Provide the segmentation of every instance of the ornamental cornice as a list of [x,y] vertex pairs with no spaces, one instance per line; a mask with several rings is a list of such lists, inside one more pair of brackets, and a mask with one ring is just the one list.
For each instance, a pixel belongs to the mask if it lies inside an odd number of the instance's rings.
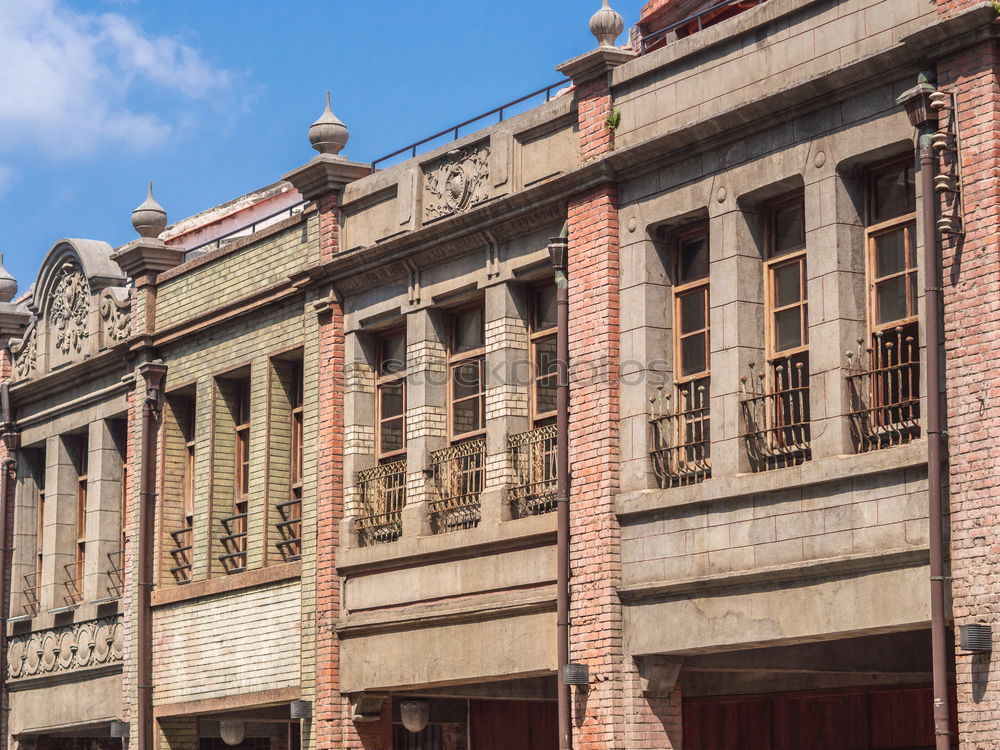
[[39,631],[11,637],[8,644],[8,679],[15,680],[39,677],[116,664],[123,661],[123,636],[120,616],[78,623],[68,626]]

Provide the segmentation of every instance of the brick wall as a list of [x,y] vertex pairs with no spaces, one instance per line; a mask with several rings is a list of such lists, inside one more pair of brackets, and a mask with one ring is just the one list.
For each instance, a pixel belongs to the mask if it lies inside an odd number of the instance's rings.
[[[997,245],[1000,222],[1000,147],[996,136],[1000,125],[1000,44],[986,39],[938,63],[938,88],[957,93],[962,139],[963,196],[965,203],[966,233],[963,241],[946,240],[942,243],[948,436],[951,527],[952,590],[955,625],[982,621],[1000,629],[1000,535],[997,530],[1000,451],[1000,406],[996,361],[997,321],[1000,316],[1000,259]],[[956,656],[959,731],[964,748],[993,747],[1000,732],[1000,705],[996,657],[975,657],[958,652]],[[958,1],[938,3],[943,15],[979,3]]]

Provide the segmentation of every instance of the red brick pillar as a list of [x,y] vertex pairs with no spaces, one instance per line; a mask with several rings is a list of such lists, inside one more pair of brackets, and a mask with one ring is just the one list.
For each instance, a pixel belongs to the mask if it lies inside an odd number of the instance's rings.
[[[962,141],[961,160],[965,226],[964,239],[946,237],[942,240],[945,367],[949,469],[949,488],[953,608],[956,630],[965,623],[987,623],[1000,632],[1000,397],[1000,370],[997,366],[997,343],[1000,339],[1000,146],[1000,42],[986,38],[938,62],[938,88],[956,94]],[[994,747],[1000,732],[1000,646],[992,654],[972,655],[956,650],[957,707],[960,745],[972,749]],[[939,2],[941,14],[957,12],[973,2]]]
[[[618,184],[608,182],[569,199],[570,429],[571,514],[570,533],[570,660],[590,667],[590,690],[573,692],[574,750],[637,750],[679,747],[680,693],[657,697],[644,696],[635,662],[623,650],[623,612],[617,591],[621,583],[621,533],[614,504],[619,488],[619,340],[619,235]],[[601,48],[561,67],[576,83],[581,157],[585,162],[600,159],[613,150],[613,130],[608,127],[608,117],[615,109],[609,82],[609,69],[631,58],[629,51]]]

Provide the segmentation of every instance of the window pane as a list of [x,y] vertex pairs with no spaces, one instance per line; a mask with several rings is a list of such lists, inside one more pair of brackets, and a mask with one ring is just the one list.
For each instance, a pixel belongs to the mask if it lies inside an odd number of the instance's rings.
[[801,202],[797,201],[780,207],[774,211],[773,220],[773,230],[774,234],[772,252],[774,256],[801,249],[805,245],[804,226],[804,208]]
[[475,397],[463,401],[455,402],[453,410],[453,434],[457,435],[466,433],[480,429],[482,425],[481,418],[481,398]]
[[483,347],[483,312],[481,308],[460,312],[454,316],[454,352],[458,353]]
[[683,283],[707,277],[708,273],[708,235],[702,235],[683,239],[679,242],[679,282]]
[[904,230],[903,228],[875,237],[876,253],[876,277],[881,278],[905,270],[906,264],[904,238]]
[[557,381],[555,376],[550,376],[536,381],[536,399],[535,408],[537,414],[555,411],[556,407],[557,389]]
[[453,399],[460,399],[474,395],[482,391],[480,360],[476,359],[461,364],[453,368]]
[[911,212],[915,210],[914,174],[912,165],[906,164],[874,176],[874,188],[873,205],[875,222],[885,221]]
[[538,377],[555,373],[557,368],[557,344],[555,336],[537,340],[535,346],[535,355],[536,377]]
[[902,319],[907,317],[906,292],[906,277],[900,276],[876,285],[876,292],[878,315],[878,323],[883,324]]
[[387,384],[380,387],[381,403],[381,418],[384,419],[396,416],[402,414],[404,409],[404,383],[402,381],[394,383]]
[[706,328],[705,293],[703,289],[693,293],[685,295],[680,298],[680,331],[684,334],[702,330]]
[[406,344],[405,335],[401,334],[397,334],[385,337],[382,341],[382,345],[380,369],[382,374],[388,374],[400,372],[405,369],[406,351]]
[[404,421],[401,416],[400,418],[389,420],[382,423],[380,429],[380,449],[382,453],[386,453],[395,451],[402,450],[404,446]]
[[773,271],[774,294],[775,298],[774,302],[776,307],[785,307],[800,302],[802,297],[801,265],[798,261],[787,265],[775,267]]
[[778,352],[802,346],[801,315],[799,306],[775,313],[775,351]]
[[681,339],[681,376],[688,376],[707,370],[706,343],[706,333],[700,333]]
[[539,331],[557,326],[556,284],[549,284],[536,290],[534,300],[534,330]]

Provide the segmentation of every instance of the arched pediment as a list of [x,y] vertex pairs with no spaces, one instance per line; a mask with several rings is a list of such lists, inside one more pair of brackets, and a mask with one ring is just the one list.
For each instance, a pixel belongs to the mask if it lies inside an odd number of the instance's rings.
[[44,314],[47,303],[67,264],[76,266],[89,285],[92,293],[97,294],[106,287],[120,287],[125,285],[126,279],[118,265],[110,259],[113,249],[108,243],[96,240],[74,239],[64,239],[54,244],[43,261],[34,289],[33,299],[29,305],[33,313],[40,316]]

